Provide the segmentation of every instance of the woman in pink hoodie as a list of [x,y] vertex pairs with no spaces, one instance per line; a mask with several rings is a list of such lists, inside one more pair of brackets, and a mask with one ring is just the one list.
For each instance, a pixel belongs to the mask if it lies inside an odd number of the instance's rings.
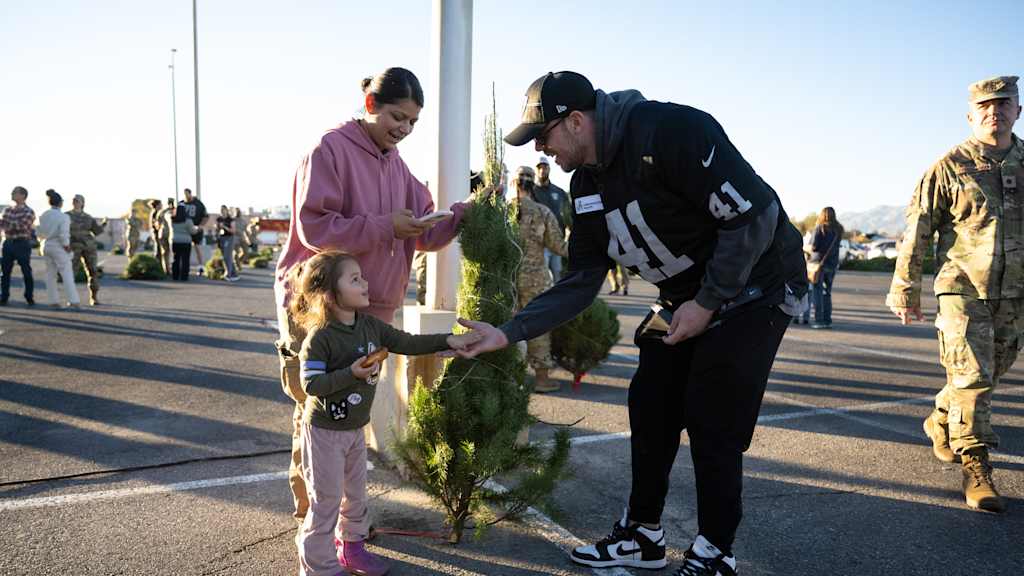
[[[455,215],[434,225],[417,222],[417,218],[435,210],[429,190],[411,174],[395,146],[412,132],[424,103],[423,91],[414,73],[402,68],[390,68],[377,76],[362,81],[366,110],[361,118],[350,120],[327,132],[313,150],[303,158],[294,178],[290,232],[277,266],[275,288],[281,339],[276,343],[281,357],[282,384],[286,394],[295,400],[292,457],[289,477],[295,505],[295,518],[304,519],[309,503],[301,473],[300,434],[304,396],[299,379],[299,354],[304,335],[288,315],[287,306],[293,269],[318,252],[331,249],[355,255],[369,285],[370,306],[365,312],[390,324],[406,293],[413,256],[416,250],[434,251],[443,248],[454,238],[466,205],[458,202],[449,208]],[[380,567],[383,560],[364,551],[359,541],[338,551],[344,565],[364,561]]]

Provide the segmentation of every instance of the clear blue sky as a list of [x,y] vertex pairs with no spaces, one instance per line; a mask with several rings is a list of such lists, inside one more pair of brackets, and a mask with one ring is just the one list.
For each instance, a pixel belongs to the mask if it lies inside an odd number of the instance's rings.
[[[481,165],[481,133],[492,81],[496,83],[500,122],[507,132],[516,124],[526,86],[548,70],[572,69],[584,73],[602,90],[640,89],[648,98],[690,104],[714,114],[751,164],[779,192],[789,213],[800,216],[829,203],[842,213],[884,204],[903,205],[928,164],[970,134],[965,120],[967,83],[997,74],[1021,74],[1024,35],[1019,32],[1024,6],[1017,2],[691,2],[687,1],[573,2],[483,0],[475,4],[473,79],[473,166]],[[177,47],[179,160],[182,188],[194,184],[191,6],[190,0],[129,2],[109,0],[3,0],[0,11],[0,187],[27,186],[32,206],[43,209],[45,188],[86,195],[89,212],[110,216],[124,214],[131,199],[173,195],[169,49]],[[199,0],[202,193],[208,205],[268,206],[288,204],[295,165],[325,130],[351,117],[360,106],[359,79],[390,66],[410,67],[428,87],[431,4],[428,0],[373,2],[313,0]],[[416,131],[399,148],[415,174],[427,178],[427,137]],[[537,162],[531,146],[508,151],[509,167]],[[552,179],[567,186],[569,177],[556,168]]]

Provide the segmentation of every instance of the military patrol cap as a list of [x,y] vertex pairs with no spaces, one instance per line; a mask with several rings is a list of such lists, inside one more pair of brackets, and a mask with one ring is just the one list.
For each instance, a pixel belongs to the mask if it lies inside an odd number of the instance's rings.
[[969,95],[969,102],[973,104],[1001,98],[1019,98],[1017,83],[1019,76],[998,76],[973,83],[968,87]]

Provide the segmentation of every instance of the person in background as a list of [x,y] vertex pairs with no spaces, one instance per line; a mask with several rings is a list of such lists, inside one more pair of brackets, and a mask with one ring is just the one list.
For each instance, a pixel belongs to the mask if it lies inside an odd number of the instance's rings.
[[141,220],[135,216],[133,209],[126,220],[125,235],[126,253],[129,260],[139,251],[140,231],[142,224]]
[[100,234],[107,225],[107,219],[97,220],[84,211],[85,200],[82,195],[74,195],[73,200],[73,209],[67,213],[71,222],[71,246],[73,253],[73,263],[76,269],[84,267],[90,293],[90,305],[94,306],[99,305],[98,297],[99,285],[99,272],[97,264],[97,249],[96,236]]
[[925,434],[931,439],[934,457],[946,463],[960,462],[964,497],[968,508],[989,512],[1004,512],[1007,504],[996,489],[989,452],[1001,443],[991,423],[992,396],[1001,379],[1013,365],[1024,342],[1024,143],[1012,130],[1021,113],[1017,76],[1002,76],[979,81],[968,86],[968,121],[973,135],[950,150],[925,172],[906,211],[907,227],[903,236],[886,304],[903,324],[925,320],[921,308],[922,264],[937,240],[934,292],[938,300],[938,314],[935,320],[940,346],[940,361],[946,372],[946,383],[936,396],[933,410],[923,423]]
[[190,269],[190,255],[193,237],[197,228],[193,223],[186,210],[181,209],[181,204],[164,212],[164,225],[169,232],[170,243],[173,254],[173,261],[171,267],[171,274],[172,280],[181,281],[188,281]]
[[257,254],[259,251],[259,217],[251,218],[246,228],[246,233],[247,247],[252,254]]
[[[571,202],[567,193],[549,180],[550,166],[547,156],[541,156],[536,166],[536,183],[534,188],[533,199],[548,208],[555,217],[561,234],[565,237],[566,228],[571,227]],[[556,283],[562,276],[562,256],[555,254],[549,250],[545,249],[545,259]]]
[[38,236],[42,241],[41,252],[46,262],[46,282],[48,301],[53,308],[61,308],[63,304],[60,298],[58,288],[58,273],[61,278],[67,305],[74,308],[80,307],[80,300],[75,286],[72,262],[71,233],[71,221],[69,216],[61,211],[63,204],[62,197],[53,190],[46,190],[50,208],[39,216]]
[[184,188],[184,194],[185,200],[179,203],[184,205],[185,212],[196,228],[196,232],[193,234],[192,241],[195,247],[196,260],[198,265],[198,274],[202,276],[205,264],[205,256],[203,252],[204,234],[202,228],[208,219],[208,215],[207,210],[204,204],[189,188]]
[[821,210],[814,229],[809,262],[814,263],[820,263],[820,271],[818,279],[812,286],[812,300],[814,308],[814,322],[810,327],[816,329],[828,329],[832,327],[832,290],[834,278],[839,265],[840,244],[844,230],[836,218],[835,210],[831,207],[826,207]]
[[169,241],[170,235],[170,228],[167,222],[167,210],[161,201],[155,199],[149,201],[150,213],[150,233],[154,248],[154,256],[158,261],[165,274],[171,275],[171,249]]
[[24,280],[24,296],[28,306],[34,306],[34,281],[30,262],[32,246],[33,227],[36,217],[34,212],[26,203],[28,192],[24,187],[17,186],[12,190],[11,197],[15,204],[6,208],[0,218],[0,229],[4,234],[4,239],[0,253],[0,307],[8,304],[12,271],[15,263],[19,264]]
[[[547,207],[533,200],[534,184],[534,170],[527,166],[520,166],[512,183],[517,197],[512,201],[517,207],[520,243],[523,255],[518,271],[516,288],[519,309],[523,308],[534,298],[552,285],[552,276],[548,268],[548,261],[544,255],[549,252],[559,258],[567,254],[565,242],[555,217]],[[527,341],[527,362],[535,373],[534,391],[541,393],[556,392],[561,384],[548,378],[550,371],[555,365],[551,355],[551,337],[549,332]]]
[[608,270],[608,278],[611,288],[608,295],[613,295],[618,294],[621,289],[623,295],[627,297],[630,280],[628,269],[620,264],[617,264]]
[[241,271],[246,258],[249,244],[247,237],[248,225],[248,219],[244,217],[239,207],[234,207],[231,212],[231,215],[234,220],[235,231],[236,230],[233,250],[236,274]]
[[226,275],[225,279],[229,282],[234,282],[240,279],[235,268],[234,252],[235,234],[236,230],[234,218],[231,216],[231,212],[225,204],[220,207],[220,214],[216,219],[218,238],[218,244],[226,270]]

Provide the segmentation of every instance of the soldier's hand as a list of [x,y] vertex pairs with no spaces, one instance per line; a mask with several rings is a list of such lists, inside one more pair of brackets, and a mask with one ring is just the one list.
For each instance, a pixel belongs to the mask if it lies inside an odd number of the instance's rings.
[[924,321],[925,318],[919,305],[911,307],[904,307],[890,306],[890,310],[900,319],[902,325],[910,325],[912,322],[912,318],[918,321]]
[[694,337],[702,333],[706,328],[714,312],[713,310],[708,310],[699,305],[695,300],[689,300],[682,305],[674,312],[671,325],[668,334],[661,338],[665,344],[673,345],[683,340]]

